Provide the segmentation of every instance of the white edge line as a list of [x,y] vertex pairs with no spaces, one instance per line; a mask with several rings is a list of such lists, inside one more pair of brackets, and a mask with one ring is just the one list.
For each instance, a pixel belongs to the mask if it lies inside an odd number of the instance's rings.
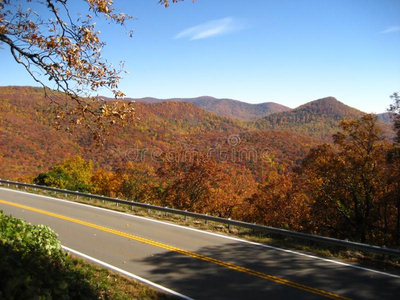
[[240,242],[262,247],[278,251],[280,251],[297,255],[327,262],[343,266],[357,269],[391,277],[396,278],[400,278],[400,276],[368,268],[350,264],[330,259],[320,257],[304,253],[263,244],[242,239],[202,230],[185,226],[175,224],[153,219],[112,210],[87,204],[47,196],[21,191],[0,187],[0,189],[26,194],[31,196],[35,196],[41,198],[45,198],[58,201],[100,210],[139,219],[152,222],[166,225],[183,229],[197,232]]
[[70,248],[65,246],[61,246],[62,248],[63,249],[74,254],[89,260],[95,263],[122,274],[129,277],[134,279],[147,285],[153,287],[157,289],[165,292],[186,300],[194,300],[194,299],[179,293],[160,285],[143,278],[139,276],[126,271],[114,266],[102,261],[87,255]]

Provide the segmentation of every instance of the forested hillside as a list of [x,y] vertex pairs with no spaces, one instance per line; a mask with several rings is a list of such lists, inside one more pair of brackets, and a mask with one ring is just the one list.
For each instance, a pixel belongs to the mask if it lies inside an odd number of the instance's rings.
[[[125,161],[132,160],[133,154],[140,153],[140,159],[156,165],[158,156],[166,152],[175,153],[183,149],[195,150],[207,153],[212,157],[220,156],[222,160],[236,160],[236,165],[243,165],[252,170],[255,177],[259,179],[264,162],[260,160],[259,156],[268,152],[269,157],[274,159],[274,163],[284,168],[303,157],[312,146],[317,144],[316,140],[295,133],[270,130],[258,130],[241,121],[212,114],[192,104],[182,102],[146,103],[135,103],[137,121],[126,127],[117,126],[112,129],[103,147],[99,147],[92,139],[88,131],[77,126],[72,133],[56,130],[52,124],[54,116],[49,112],[49,103],[39,88],[21,87],[1,87],[0,92],[0,145],[1,143],[0,158],[1,164],[0,177],[12,179],[31,176],[45,170],[56,163],[74,155],[79,154],[88,159],[92,159],[95,164],[107,168]],[[237,159],[238,153],[249,154],[249,159]],[[230,150],[233,139],[236,153],[224,153]],[[257,153],[258,157],[251,157],[251,153]]]
[[289,130],[317,138],[318,139],[327,140],[338,128],[340,121],[349,118],[358,118],[362,116],[363,112],[350,107],[331,97],[321,99],[310,102],[290,111],[272,114],[256,121],[255,126],[261,129],[274,129]]
[[42,89],[38,88],[20,87],[5,87],[0,89],[0,163],[1,167],[0,174],[0,178],[17,178],[32,175],[65,158],[81,152],[82,148],[76,142],[76,138],[57,130],[52,126],[49,125],[49,120],[53,118],[48,115],[48,100],[44,99]]

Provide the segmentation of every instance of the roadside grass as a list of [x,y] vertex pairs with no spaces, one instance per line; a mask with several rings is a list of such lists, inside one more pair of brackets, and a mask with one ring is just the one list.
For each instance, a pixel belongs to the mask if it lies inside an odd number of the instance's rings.
[[[33,193],[100,207],[144,217],[173,223],[198,229],[217,233],[250,241],[274,247],[290,250],[295,250],[307,254],[340,261],[371,268],[382,271],[400,275],[400,257],[395,257],[360,251],[338,246],[330,245],[282,236],[277,234],[271,234],[263,232],[235,226],[231,226],[211,221],[207,221],[179,215],[142,208],[135,207],[130,205],[113,203],[85,197],[78,197],[62,193],[62,194],[38,189],[26,188],[25,191]],[[10,186],[7,188],[22,190],[14,186]]]

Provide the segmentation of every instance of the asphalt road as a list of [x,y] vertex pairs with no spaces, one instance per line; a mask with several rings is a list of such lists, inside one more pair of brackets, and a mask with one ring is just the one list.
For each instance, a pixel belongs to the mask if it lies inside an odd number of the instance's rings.
[[3,212],[23,219],[34,224],[46,224],[57,232],[63,245],[83,253],[195,299],[315,299],[319,298],[388,299],[398,299],[400,292],[400,277],[356,266],[286,250],[248,242],[225,236],[144,218],[106,210],[76,203],[0,188],[0,208]]

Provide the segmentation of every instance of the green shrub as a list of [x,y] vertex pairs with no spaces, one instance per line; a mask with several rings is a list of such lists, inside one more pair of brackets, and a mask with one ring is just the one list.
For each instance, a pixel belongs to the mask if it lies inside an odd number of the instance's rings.
[[23,221],[9,216],[5,216],[0,210],[0,299],[98,299],[98,291],[92,288],[88,280],[83,273],[73,268],[73,261],[65,256],[61,248],[61,244],[56,235],[51,229],[43,225],[32,225]]

